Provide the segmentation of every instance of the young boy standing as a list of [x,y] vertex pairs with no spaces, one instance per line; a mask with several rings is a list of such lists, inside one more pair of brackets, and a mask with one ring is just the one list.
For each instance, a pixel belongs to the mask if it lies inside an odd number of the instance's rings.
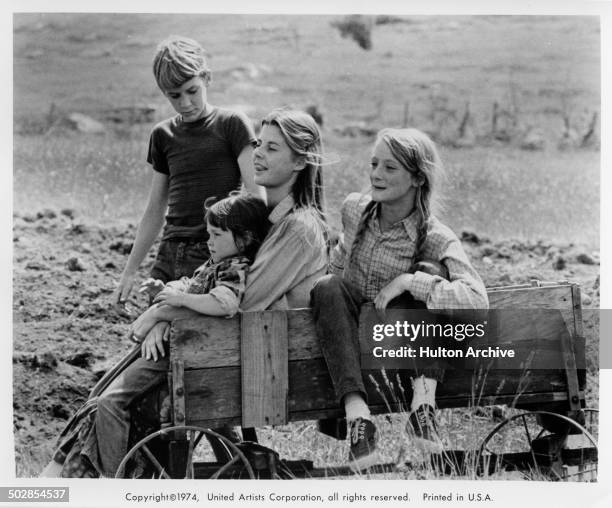
[[128,300],[136,272],[163,226],[162,240],[151,277],[166,282],[188,276],[209,258],[206,229],[201,220],[201,210],[206,199],[213,197],[220,199],[239,188],[242,181],[251,194],[262,196],[263,192],[253,181],[252,151],[256,138],[248,118],[243,114],[210,105],[207,101],[207,90],[211,80],[211,72],[207,64],[203,48],[195,41],[188,38],[173,36],[163,41],[159,46],[153,62],[153,71],[157,84],[178,115],[156,124],[151,134],[147,160],[153,167],[153,179],[146,209],[137,230],[135,241],[114,296],[115,302],[122,305]]

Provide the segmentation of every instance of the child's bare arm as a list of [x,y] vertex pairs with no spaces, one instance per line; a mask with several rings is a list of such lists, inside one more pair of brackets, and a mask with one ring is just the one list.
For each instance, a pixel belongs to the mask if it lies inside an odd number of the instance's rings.
[[199,313],[212,316],[224,316],[228,314],[227,309],[224,309],[218,300],[210,294],[191,294],[182,292],[172,288],[166,288],[156,296],[154,302],[175,307],[184,307]]
[[118,287],[114,294],[114,302],[119,303],[124,303],[130,294],[136,272],[158,235],[163,225],[168,201],[168,177],[161,173],[154,171],[152,183],[147,206],[137,230],[135,241],[127,262],[122,274]]

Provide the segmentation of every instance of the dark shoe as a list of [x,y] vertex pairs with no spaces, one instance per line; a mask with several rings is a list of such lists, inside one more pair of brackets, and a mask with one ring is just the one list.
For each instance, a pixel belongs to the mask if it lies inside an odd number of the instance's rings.
[[414,435],[415,444],[424,451],[431,453],[439,453],[443,451],[443,444],[438,432],[436,420],[435,410],[431,405],[423,404],[415,411],[410,414],[406,429],[407,433]]
[[349,466],[352,471],[356,472],[364,470],[379,462],[379,455],[376,449],[377,434],[375,425],[370,420],[358,418],[350,424],[350,441]]

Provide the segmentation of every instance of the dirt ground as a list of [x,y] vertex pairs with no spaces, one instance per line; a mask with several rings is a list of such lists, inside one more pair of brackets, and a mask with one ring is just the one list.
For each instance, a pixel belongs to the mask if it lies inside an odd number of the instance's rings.
[[[18,476],[35,476],[50,456],[55,439],[73,412],[83,403],[96,380],[133,345],[125,337],[130,320],[117,314],[110,306],[112,292],[126,261],[135,232],[134,224],[119,224],[103,227],[80,220],[71,209],[61,211],[43,210],[35,214],[14,216],[13,330],[13,409],[17,472]],[[470,258],[488,286],[519,284],[533,280],[578,282],[582,288],[583,308],[599,308],[599,254],[583,246],[509,240],[494,242],[470,232],[459,232]],[[597,385],[595,349],[598,334],[596,313],[585,313],[585,334],[587,338],[589,369],[589,397],[596,408]],[[135,312],[145,307],[145,300],[137,294],[131,299]],[[145,277],[154,259],[151,253],[140,271],[141,278]]]

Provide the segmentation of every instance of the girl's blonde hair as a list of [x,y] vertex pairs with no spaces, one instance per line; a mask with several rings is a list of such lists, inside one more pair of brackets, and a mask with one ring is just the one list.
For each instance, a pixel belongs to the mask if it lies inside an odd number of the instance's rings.
[[281,108],[274,110],[263,119],[262,125],[274,125],[279,128],[286,142],[297,158],[304,158],[305,166],[298,174],[297,178],[292,187],[291,192],[297,207],[302,208],[310,207],[315,209],[322,221],[326,222],[325,203],[322,169],[323,155],[323,148],[321,134],[317,124],[311,115],[302,111]]
[[438,182],[443,170],[441,161],[435,144],[428,135],[418,129],[408,128],[404,129],[382,129],[377,136],[377,142],[382,141],[388,146],[394,158],[421,183],[416,190],[415,204],[418,213],[417,234],[417,242],[413,262],[419,261],[423,253],[428,229],[429,220],[438,203],[434,199]]
[[163,91],[179,87],[194,77],[201,77],[208,81],[211,77],[211,72],[208,66],[204,49],[199,43],[192,39],[179,36],[170,36],[159,44],[153,62],[153,73],[159,88]]

